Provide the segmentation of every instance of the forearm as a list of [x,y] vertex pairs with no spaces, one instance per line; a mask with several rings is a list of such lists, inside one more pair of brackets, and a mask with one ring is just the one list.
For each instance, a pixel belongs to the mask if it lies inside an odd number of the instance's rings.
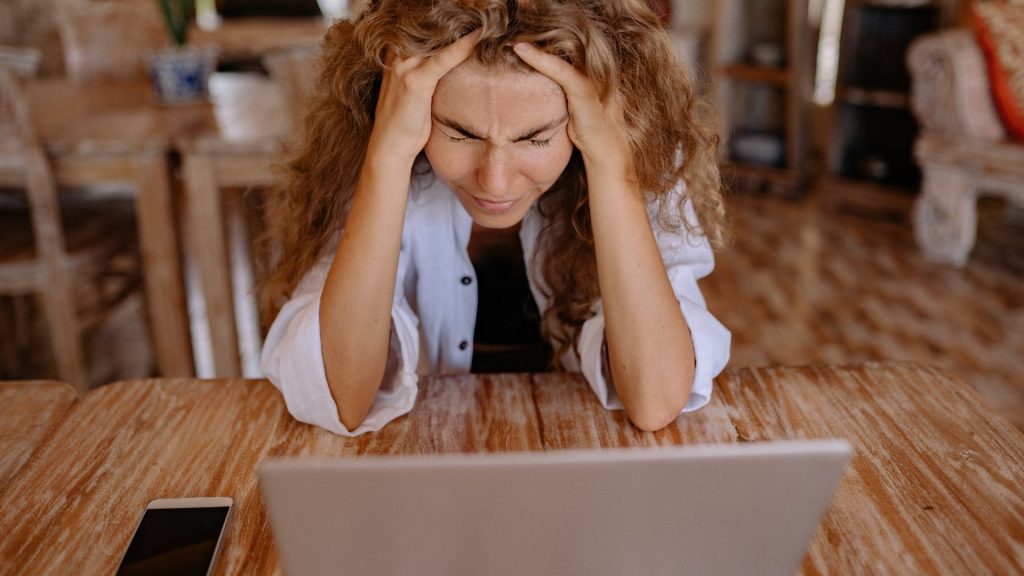
[[695,365],[693,344],[688,327],[666,273],[647,215],[644,198],[628,167],[608,162],[607,157],[594,170],[587,166],[592,220],[600,288],[606,325],[605,334],[613,384],[631,420],[639,427],[650,430],[659,429],[676,418],[688,399],[693,382]]
[[558,57],[525,43],[513,46],[517,54],[533,68],[555,80],[565,91],[570,118],[568,134],[583,158],[587,176],[591,219],[595,243],[599,285],[605,316],[605,334],[615,388],[632,422],[643,429],[660,429],[673,420],[685,405],[692,387],[695,368],[693,345],[687,325],[668,279],[647,215],[643,196],[634,176],[631,146],[623,101],[618,93],[603,94],[585,73]]
[[358,182],[352,205],[321,297],[320,326],[325,373],[342,422],[349,430],[354,429],[365,417],[381,384],[387,360],[392,306],[411,169],[375,162],[373,154],[368,154]]

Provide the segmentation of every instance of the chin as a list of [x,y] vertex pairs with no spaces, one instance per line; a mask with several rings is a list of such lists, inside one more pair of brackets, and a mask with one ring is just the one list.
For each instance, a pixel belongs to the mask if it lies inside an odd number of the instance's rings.
[[505,229],[513,227],[519,224],[525,216],[525,213],[521,213],[517,210],[515,213],[498,215],[482,213],[478,211],[468,211],[474,223],[484,228],[493,229]]

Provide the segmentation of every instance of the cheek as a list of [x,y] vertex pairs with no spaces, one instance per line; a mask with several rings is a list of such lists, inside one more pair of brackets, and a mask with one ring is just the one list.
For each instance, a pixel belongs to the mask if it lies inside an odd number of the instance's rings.
[[473,171],[473,158],[464,150],[459,150],[457,143],[446,142],[438,140],[432,137],[425,146],[424,151],[434,173],[443,180],[447,182],[453,182],[465,177]]
[[554,183],[565,169],[569,162],[574,148],[567,138],[564,143],[553,143],[548,147],[532,151],[531,158],[526,164],[526,171],[535,182]]

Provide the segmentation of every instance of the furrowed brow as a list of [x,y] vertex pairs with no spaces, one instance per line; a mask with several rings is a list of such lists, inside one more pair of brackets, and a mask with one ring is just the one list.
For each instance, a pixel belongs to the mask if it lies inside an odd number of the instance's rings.
[[461,134],[462,136],[473,139],[483,140],[484,138],[476,134],[466,127],[454,120],[435,114],[432,116],[435,121],[444,126]]
[[530,140],[541,134],[559,126],[569,118],[567,114],[560,118],[528,132],[514,139],[513,142],[520,142]]
[[[484,140],[485,138],[476,134],[470,129],[455,120],[435,114],[431,115],[435,121],[448,128],[457,132],[467,138],[480,140]],[[530,130],[522,135],[511,140],[514,142],[520,142],[530,140],[541,134],[557,127],[564,123],[568,118],[568,114],[561,117],[535,129]]]

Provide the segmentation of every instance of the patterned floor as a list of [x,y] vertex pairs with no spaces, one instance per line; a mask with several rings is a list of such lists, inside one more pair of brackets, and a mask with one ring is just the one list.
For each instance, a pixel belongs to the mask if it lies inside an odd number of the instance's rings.
[[736,194],[730,201],[733,238],[731,247],[718,255],[717,271],[701,283],[710,308],[734,332],[731,367],[858,362],[868,360],[901,360],[939,366],[957,374],[1018,427],[1024,429],[1024,225],[1019,212],[1008,213],[999,201],[982,201],[978,243],[966,268],[958,269],[927,262],[918,254],[909,224],[845,214],[821,206],[814,196],[798,202]]

